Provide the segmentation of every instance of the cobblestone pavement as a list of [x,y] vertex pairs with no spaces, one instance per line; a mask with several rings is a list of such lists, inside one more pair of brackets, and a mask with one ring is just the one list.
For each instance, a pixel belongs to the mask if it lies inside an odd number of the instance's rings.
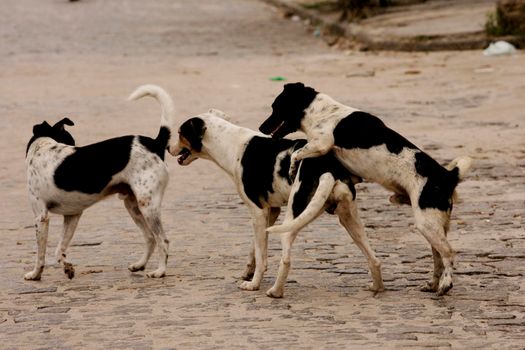
[[[254,0],[154,1],[27,1],[5,0],[1,8],[0,45],[0,180],[2,191],[0,206],[0,349],[38,348],[43,349],[100,348],[120,349],[265,348],[345,349],[350,348],[459,348],[522,349],[525,336],[525,254],[524,209],[525,205],[524,56],[486,59],[479,52],[412,54],[338,52],[326,47],[297,23],[283,19],[271,7]],[[375,184],[361,184],[358,189],[360,212],[372,245],[383,264],[386,291],[375,296],[365,288],[370,282],[365,259],[331,215],[324,215],[300,234],[293,249],[292,268],[283,299],[270,299],[263,294],[273,283],[280,256],[279,237],[270,237],[269,266],[260,291],[248,292],[237,289],[252,233],[248,214],[229,179],[212,163],[200,160],[182,169],[169,157],[171,180],[163,205],[163,220],[171,241],[168,275],[162,279],[147,279],[144,273],[130,273],[126,267],[142,253],[142,238],[116,197],[98,204],[84,213],[68,254],[78,274],[69,281],[54,261],[52,254],[60,232],[60,217],[52,216],[46,267],[41,282],[23,281],[23,274],[31,269],[35,255],[35,240],[25,186],[23,154],[33,124],[67,114],[77,123],[71,130],[80,145],[127,133],[156,134],[160,109],[153,101],[125,102],[125,96],[139,84],[150,82],[162,85],[174,96],[180,121],[213,106],[226,110],[237,123],[255,128],[268,113],[272,99],[282,88],[267,78],[279,75],[309,83],[341,100],[386,117],[385,121],[444,163],[459,155],[470,154],[477,160],[472,174],[458,189],[462,201],[455,206],[449,239],[457,253],[453,289],[444,298],[418,291],[431,274],[432,262],[429,245],[415,232],[409,208],[389,205],[387,192]],[[148,267],[154,269],[157,258],[155,254]]]

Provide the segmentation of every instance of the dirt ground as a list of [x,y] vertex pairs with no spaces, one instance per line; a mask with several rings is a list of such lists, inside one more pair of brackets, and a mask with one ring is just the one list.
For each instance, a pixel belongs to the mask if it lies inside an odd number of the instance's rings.
[[[389,348],[462,348],[521,349],[525,335],[525,213],[525,59],[523,55],[486,58],[479,51],[426,53],[366,53],[332,50],[299,23],[284,19],[273,8],[257,0],[177,1],[86,0],[70,3],[64,0],[3,0],[0,9],[0,180],[3,198],[0,202],[0,349],[139,348],[302,348],[306,349]],[[122,134],[157,135],[160,111],[153,99],[127,103],[126,97],[138,84],[155,83],[167,89],[176,101],[178,122],[212,107],[226,111],[234,122],[254,129],[269,114],[271,103],[283,84],[269,80],[278,75],[290,81],[303,81],[343,102],[380,115],[385,122],[443,163],[465,153],[476,159],[474,171],[458,189],[462,202],[455,206],[449,239],[457,252],[454,288],[444,298],[418,291],[430,274],[432,263],[429,245],[415,232],[409,208],[390,206],[387,192],[373,184],[361,184],[358,189],[360,212],[372,245],[381,260],[387,291],[374,297],[366,288],[370,280],[365,259],[332,217],[325,215],[302,232],[294,245],[292,267],[284,299],[269,299],[263,292],[272,285],[280,257],[279,237],[270,237],[270,263],[260,291],[248,292],[237,289],[252,233],[248,215],[229,178],[211,163],[200,159],[184,169],[168,156],[171,180],[163,204],[163,220],[172,244],[167,277],[149,280],[144,273],[130,273],[126,266],[142,254],[143,238],[116,197],[97,204],[84,213],[68,254],[78,275],[69,281],[55,263],[53,254],[61,229],[61,217],[52,216],[46,267],[41,282],[23,281],[23,274],[33,268],[35,253],[33,220],[26,194],[24,152],[33,124],[68,116],[77,123],[71,130],[80,146]],[[156,267],[156,254],[147,269]]]

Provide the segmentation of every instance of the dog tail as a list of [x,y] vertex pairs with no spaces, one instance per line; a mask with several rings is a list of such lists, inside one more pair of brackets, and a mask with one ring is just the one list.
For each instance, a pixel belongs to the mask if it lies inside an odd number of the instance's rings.
[[[289,221],[285,221],[283,224],[270,227],[265,230],[269,233],[282,233],[299,231],[318,216],[323,210],[327,200],[333,189],[335,184],[335,180],[331,173],[326,173],[320,176],[318,187],[307,206],[297,217]],[[293,210],[289,205],[288,210]]]
[[169,142],[171,137],[174,120],[175,110],[174,103],[170,95],[163,89],[156,85],[148,84],[146,85],[142,85],[136,88],[134,92],[128,97],[128,100],[136,100],[146,96],[154,97],[160,103],[162,111],[161,116],[160,130],[155,140],[161,149],[163,150],[169,147]]
[[[457,171],[458,183],[462,181],[466,176],[471,168],[473,163],[473,159],[467,156],[463,156],[456,158],[445,167],[448,171]],[[457,203],[460,199],[457,193],[457,189],[454,189],[452,196],[453,203]]]
[[464,179],[470,170],[472,166],[473,162],[472,158],[471,158],[467,156],[462,156],[455,159],[445,167],[447,170],[452,171],[457,168],[458,174],[458,180],[460,181]]

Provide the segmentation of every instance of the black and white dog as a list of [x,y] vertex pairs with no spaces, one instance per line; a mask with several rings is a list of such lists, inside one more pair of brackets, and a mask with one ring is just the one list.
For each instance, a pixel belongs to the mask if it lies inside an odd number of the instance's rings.
[[415,217],[416,227],[432,246],[434,265],[433,279],[421,290],[435,292],[439,295],[445,294],[452,286],[452,275],[453,261],[455,253],[446,239],[456,186],[471,168],[472,160],[468,157],[459,157],[445,168],[402,136],[386,126],[379,118],[340,103],[330,97],[300,83],[285,85],[283,91],[272,104],[273,113],[260,127],[260,131],[276,138],[281,138],[292,132],[299,130],[306,134],[308,143],[291,155],[291,174],[298,161],[323,155],[332,152],[348,170],[366,180],[378,183],[395,193],[391,198],[391,202],[411,204]]
[[144,136],[124,136],[81,147],[75,147],[74,139],[64,126],[74,124],[70,119],[65,118],[52,126],[44,122],[33,127],[33,135],[27,146],[26,153],[27,177],[30,201],[36,221],[37,257],[34,270],[25,275],[26,280],[39,280],[44,269],[49,220],[49,213],[64,215],[63,234],[56,250],[56,258],[70,279],[74,277],[74,269],[71,263],[66,261],[66,250],[72,238],[83,210],[112,194],[119,193],[131,217],[143,233],[146,243],[144,255],[135,263],[128,266],[130,271],[143,271],[157,243],[160,257],[158,269],[147,274],[150,277],[164,277],[166,269],[169,242],[162,228],[160,210],[164,191],[168,182],[168,172],[164,160],[165,151],[169,145],[173,120],[174,106],[171,98],[162,88],[152,85],[142,85],[131,94],[130,99],[136,99],[148,95],[155,97],[161,104],[162,110],[160,131],[155,139]]
[[[171,145],[169,151],[173,156],[179,156],[178,163],[186,166],[198,158],[210,159],[226,172],[233,180],[239,194],[249,209],[252,218],[255,235],[252,245],[247,266],[242,276],[246,281],[239,286],[245,290],[258,290],[267,265],[267,237],[266,228],[274,224],[280,212],[280,207],[289,202],[292,209],[286,214],[292,218],[300,217],[309,202],[316,203],[315,217],[324,211],[337,214],[341,223],[367,258],[373,281],[371,288],[376,292],[384,290],[379,261],[370,247],[356,209],[354,182],[358,180],[337,161],[332,154],[304,161],[300,167],[297,178],[294,183],[289,176],[290,156],[294,150],[304,145],[306,140],[276,140],[255,131],[232,124],[224,119],[225,114],[217,110],[210,111],[192,118],[182,124],[179,130],[178,142]],[[265,293],[272,297],[282,297],[287,276],[289,271],[291,246],[298,233],[300,228],[281,236],[283,252],[275,285]]]

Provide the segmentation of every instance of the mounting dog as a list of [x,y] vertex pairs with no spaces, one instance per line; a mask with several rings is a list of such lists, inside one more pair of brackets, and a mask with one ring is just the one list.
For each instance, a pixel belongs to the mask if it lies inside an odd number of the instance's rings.
[[95,203],[110,195],[118,193],[135,224],[141,229],[146,242],[144,255],[139,260],[128,267],[130,271],[143,271],[157,243],[159,250],[160,259],[157,270],[147,273],[148,277],[164,277],[166,268],[169,242],[164,232],[161,222],[160,209],[164,191],[168,182],[168,172],[164,160],[165,151],[169,145],[173,120],[174,106],[171,98],[162,88],[152,85],[144,85],[139,87],[131,94],[130,99],[136,99],[148,95],[155,97],[161,104],[162,110],[160,131],[155,139],[144,136],[124,136],[81,147],[75,147],[75,141],[69,132],[65,130],[65,125],[75,125],[66,117],[52,126],[44,122],[33,127],[33,135],[27,146],[26,153],[27,177],[30,201],[36,221],[37,257],[34,270],[25,275],[26,280],[40,280],[44,268],[49,221],[49,213],[64,215],[63,233],[56,250],[56,258],[70,279],[74,277],[74,269],[72,264],[66,261],[66,252],[83,211]]
[[[266,228],[274,224],[280,212],[280,207],[289,202],[292,209],[286,213],[289,219],[313,215],[304,210],[309,201],[316,204],[314,216],[319,215],[324,210],[337,214],[341,223],[367,258],[373,281],[371,288],[375,291],[384,290],[379,261],[370,247],[356,209],[354,182],[358,180],[337,161],[332,154],[314,159],[305,160],[300,167],[297,179],[293,183],[289,175],[290,156],[295,149],[304,145],[306,140],[276,140],[249,129],[236,126],[223,119],[225,114],[217,110],[210,111],[187,120],[180,127],[178,141],[170,146],[169,152],[178,158],[178,163],[186,166],[198,158],[210,159],[226,172],[233,180],[239,194],[249,209],[252,218],[255,235],[251,248],[247,265],[242,277],[245,281],[239,287],[245,290],[258,290],[267,265],[267,237]],[[277,277],[274,286],[265,293],[271,297],[282,297],[287,276],[289,271],[291,246],[300,228],[281,236],[283,250]]]
[[285,84],[283,92],[272,103],[272,114],[260,127],[260,131],[276,138],[281,138],[292,132],[299,130],[306,134],[308,143],[292,154],[290,171],[293,175],[298,161],[323,155],[331,151],[353,173],[369,181],[376,182],[395,193],[391,198],[392,203],[411,204],[415,217],[416,227],[432,246],[434,265],[433,279],[425,285],[421,290],[435,292],[439,295],[445,294],[452,286],[452,276],[453,260],[455,253],[446,239],[456,186],[471,168],[472,160],[468,157],[458,157],[445,168],[440,165],[432,158],[402,136],[386,126],[379,118],[340,103],[330,97],[300,83]]

